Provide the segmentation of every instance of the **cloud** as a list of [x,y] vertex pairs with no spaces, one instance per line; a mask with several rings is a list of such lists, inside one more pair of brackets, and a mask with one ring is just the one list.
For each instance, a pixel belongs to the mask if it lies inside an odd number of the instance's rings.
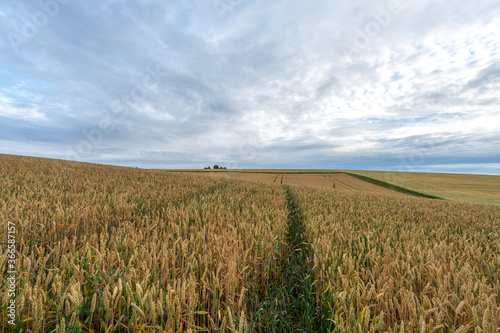
[[[174,1],[103,1],[98,4],[56,0],[37,3],[22,1],[0,4],[0,152],[24,154],[145,167],[201,167],[215,162],[241,167],[281,167],[381,169],[396,169],[406,159],[408,168],[431,170],[432,166],[455,165],[458,171],[486,157],[493,166],[499,163],[494,146],[498,141],[498,108],[500,28],[500,6],[494,1],[467,3],[457,1],[320,1],[313,4],[296,1],[232,1],[221,7],[219,2],[194,0]],[[423,155],[418,164],[411,162],[411,156]],[[493,171],[482,162],[477,162],[479,169]]]

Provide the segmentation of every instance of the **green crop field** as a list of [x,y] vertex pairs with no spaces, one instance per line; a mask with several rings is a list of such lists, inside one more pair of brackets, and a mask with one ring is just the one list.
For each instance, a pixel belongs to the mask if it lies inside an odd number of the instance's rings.
[[[35,332],[479,332],[492,333],[500,330],[500,206],[422,198],[384,189],[377,192],[378,186],[344,174],[335,177],[307,178],[297,176],[277,182],[271,173],[261,179],[242,179],[158,170],[148,170],[6,155],[0,155],[0,269],[4,277],[11,276],[16,281],[1,279],[0,331]],[[431,193],[422,184],[411,189],[445,197],[451,190],[452,175],[446,186]],[[13,284],[14,288],[14,309],[9,299]],[[471,189],[480,198],[482,189]]]

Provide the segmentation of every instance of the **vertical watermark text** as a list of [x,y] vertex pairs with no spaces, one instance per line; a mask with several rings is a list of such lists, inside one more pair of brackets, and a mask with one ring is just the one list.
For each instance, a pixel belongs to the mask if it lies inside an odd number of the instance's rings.
[[8,257],[7,266],[7,274],[6,278],[7,282],[7,288],[6,292],[9,300],[7,306],[7,320],[8,324],[14,326],[16,319],[16,306],[15,302],[16,294],[16,278],[17,274],[16,267],[16,259],[17,255],[16,250],[16,227],[15,223],[8,221],[7,246]]

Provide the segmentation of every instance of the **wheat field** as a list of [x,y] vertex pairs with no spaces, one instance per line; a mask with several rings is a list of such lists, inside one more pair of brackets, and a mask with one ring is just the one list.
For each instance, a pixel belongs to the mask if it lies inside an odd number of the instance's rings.
[[408,172],[394,172],[372,171],[351,171],[355,174],[368,177],[412,190],[440,197],[445,199],[464,202],[500,205],[500,175],[451,174]]
[[[1,157],[1,199],[0,220],[16,222],[18,231],[18,284],[20,292],[17,300],[20,325],[25,332],[74,331],[160,331],[187,332],[201,330],[220,331],[221,326],[248,332],[246,294],[262,292],[273,277],[273,260],[286,226],[283,192],[277,187],[220,181],[204,178],[105,166],[23,158]],[[0,266],[2,272],[6,270],[7,253],[2,243]],[[3,325],[7,323],[3,307],[0,316]],[[7,293],[3,293],[2,305],[7,303]],[[2,223],[2,234],[6,233],[6,223]]]
[[497,332],[500,326],[500,211],[497,207],[445,202],[438,200],[407,198],[365,194],[348,194],[309,188],[296,188],[294,193],[302,204],[305,223],[314,254],[313,260],[316,289],[322,300],[324,318],[335,323],[336,331],[343,332]]
[[400,195],[395,191],[362,181],[345,173],[339,172],[334,172],[322,174],[308,174],[264,173],[237,172],[233,171],[227,172],[218,172],[213,170],[203,173],[204,175],[221,179],[236,179],[254,181],[258,181],[270,184],[270,183],[288,185],[295,185],[333,188],[344,191],[354,191]]
[[417,198],[398,195],[345,191],[340,189],[287,185],[174,173],[163,170],[149,170],[5,155],[0,155],[0,271],[7,272],[8,253],[6,245],[7,221],[16,224],[16,322],[14,327],[8,324],[7,309],[9,298],[6,279],[1,280],[0,330],[23,332],[468,332],[500,332],[500,207]]

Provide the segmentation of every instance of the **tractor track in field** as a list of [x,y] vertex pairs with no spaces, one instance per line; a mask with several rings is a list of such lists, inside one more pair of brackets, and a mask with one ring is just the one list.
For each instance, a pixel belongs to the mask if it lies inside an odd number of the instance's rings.
[[278,278],[268,289],[263,303],[266,315],[262,325],[256,331],[263,332],[314,332],[323,331],[321,323],[316,314],[317,304],[312,285],[312,250],[307,240],[303,215],[289,185],[282,185],[285,192],[288,224],[288,228],[284,244],[285,247],[277,261],[279,267]]

